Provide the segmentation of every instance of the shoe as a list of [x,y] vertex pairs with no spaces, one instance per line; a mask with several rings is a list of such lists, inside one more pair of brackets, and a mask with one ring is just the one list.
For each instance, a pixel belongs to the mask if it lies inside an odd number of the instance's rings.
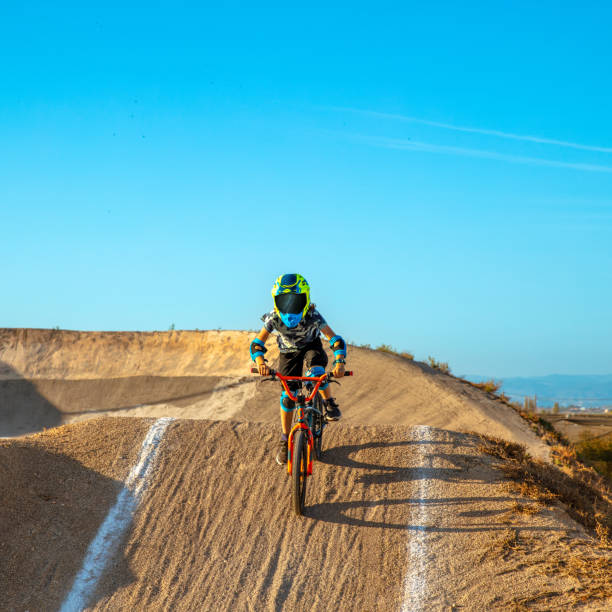
[[327,421],[335,421],[339,420],[341,416],[341,412],[337,404],[333,398],[329,398],[329,399],[325,401],[325,417]]
[[286,465],[288,458],[288,441],[281,439],[276,457],[276,461],[280,466]]

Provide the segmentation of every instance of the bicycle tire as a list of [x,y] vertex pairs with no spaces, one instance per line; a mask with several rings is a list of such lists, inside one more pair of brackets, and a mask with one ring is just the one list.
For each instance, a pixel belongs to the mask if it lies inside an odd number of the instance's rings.
[[295,513],[300,517],[303,513],[305,500],[307,480],[308,458],[308,441],[307,436],[304,430],[298,429],[294,435],[292,461],[292,502]]
[[321,397],[318,394],[313,401],[313,407],[321,414],[314,413],[313,418],[313,425],[312,430],[314,441],[314,445],[315,457],[317,461],[321,459],[323,450],[322,445],[322,437],[324,426],[325,426],[323,414],[323,406]]

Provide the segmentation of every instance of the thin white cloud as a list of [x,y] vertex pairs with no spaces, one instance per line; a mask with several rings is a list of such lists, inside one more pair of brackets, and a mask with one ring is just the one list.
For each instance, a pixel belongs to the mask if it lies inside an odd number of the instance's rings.
[[371,145],[391,149],[420,151],[496,160],[524,164],[557,168],[565,168],[582,171],[612,173],[612,167],[592,164],[568,162],[504,154],[493,151],[484,150],[434,144],[409,140],[382,138],[358,135],[352,135],[351,137]]
[[612,147],[605,147],[588,145],[584,144],[553,139],[530,135],[523,135],[494,130],[461,126],[414,117],[368,110],[357,109],[348,107],[327,107],[328,109],[338,111],[349,112],[376,117],[415,123],[455,131],[493,136],[502,138],[557,146],[595,152],[606,153],[612,153]]

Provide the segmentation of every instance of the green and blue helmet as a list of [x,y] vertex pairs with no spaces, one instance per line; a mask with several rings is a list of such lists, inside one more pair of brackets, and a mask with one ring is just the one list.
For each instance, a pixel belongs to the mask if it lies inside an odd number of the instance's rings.
[[277,278],[271,291],[274,301],[274,307],[276,312],[287,327],[291,328],[296,327],[306,314],[310,306],[310,288],[305,278],[298,274],[285,274]]

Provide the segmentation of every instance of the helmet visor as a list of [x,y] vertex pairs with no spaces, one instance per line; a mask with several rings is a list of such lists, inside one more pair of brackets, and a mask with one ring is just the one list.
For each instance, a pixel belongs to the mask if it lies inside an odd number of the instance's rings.
[[305,308],[307,299],[306,294],[285,293],[275,297],[275,304],[280,312],[288,314],[300,314]]

